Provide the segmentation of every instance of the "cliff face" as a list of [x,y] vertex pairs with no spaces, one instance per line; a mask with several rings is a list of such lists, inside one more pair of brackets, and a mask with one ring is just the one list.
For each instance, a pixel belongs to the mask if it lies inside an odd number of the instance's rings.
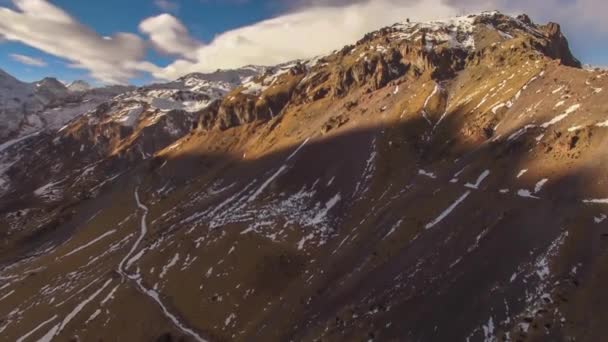
[[608,284],[605,242],[608,123],[607,92],[608,72],[581,70],[557,24],[537,25],[524,16],[514,18],[493,12],[436,22],[399,24],[368,34],[358,42],[329,55],[252,71],[249,75],[205,81],[196,73],[173,84],[148,86],[116,97],[75,120],[58,132],[45,132],[0,146],[0,233],[1,242],[0,329],[8,339],[54,337],[58,339],[238,341],[382,341],[601,340],[606,334],[605,288]]

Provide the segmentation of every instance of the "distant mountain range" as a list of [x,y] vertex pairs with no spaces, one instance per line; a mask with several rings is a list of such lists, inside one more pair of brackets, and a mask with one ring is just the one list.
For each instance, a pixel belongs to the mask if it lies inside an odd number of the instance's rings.
[[123,95],[116,100],[122,100],[117,106],[138,101],[163,110],[174,109],[184,109],[192,112],[202,109],[237,86],[267,69],[263,67],[248,66],[238,70],[228,70],[205,74],[196,73],[185,76],[173,82],[149,85],[139,88],[128,86],[108,86],[100,88],[93,88],[87,82],[79,80],[66,85],[54,78],[48,78],[32,83],[25,83],[0,70],[0,132],[0,142],[19,137],[36,132],[57,130],[70,121],[92,111],[102,104],[111,102],[116,96]]
[[85,81],[76,81],[67,86],[54,78],[46,78],[40,81],[32,83],[21,82],[0,69],[0,142],[47,129],[57,129],[74,118],[86,112],[107,101],[116,95],[131,89],[130,87],[116,86],[93,89]]

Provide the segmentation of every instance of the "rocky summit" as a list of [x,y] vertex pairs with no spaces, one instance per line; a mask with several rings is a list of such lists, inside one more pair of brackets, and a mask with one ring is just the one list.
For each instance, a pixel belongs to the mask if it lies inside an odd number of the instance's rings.
[[[608,71],[583,69],[557,24],[537,25],[526,16],[511,17],[495,11],[420,24],[409,20],[370,33],[357,42],[331,54],[270,67],[251,66],[208,74],[191,74],[173,82],[130,89],[86,100],[98,91],[80,82],[69,89],[48,79],[35,84],[22,84],[3,72],[0,77],[3,116],[13,118],[0,146],[0,340],[14,341],[602,341],[608,334],[608,220]],[[25,125],[33,120],[71,112],[61,125]]]

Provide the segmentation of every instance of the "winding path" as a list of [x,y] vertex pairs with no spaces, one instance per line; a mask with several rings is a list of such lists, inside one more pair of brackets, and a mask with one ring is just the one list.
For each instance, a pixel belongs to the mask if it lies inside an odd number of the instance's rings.
[[189,335],[199,342],[207,342],[207,340],[205,339],[192,329],[184,325],[175,314],[171,313],[169,309],[165,306],[160,297],[159,293],[154,290],[148,289],[143,285],[142,279],[139,274],[128,274],[125,269],[124,265],[138,248],[148,231],[146,220],[149,211],[148,207],[141,203],[138,193],[138,188],[136,188],[134,194],[135,200],[138,208],[143,212],[140,223],[140,235],[132,246],[130,250],[120,262],[117,271],[122,277],[131,280],[139,291],[151,299],[161,308],[162,312],[179,330],[188,335]]
[[124,268],[124,264],[131,256],[139,246],[147,233],[148,229],[147,228],[146,220],[148,212],[148,208],[144,205],[140,201],[138,193],[138,189],[136,187],[134,194],[137,206],[137,207],[143,211],[140,224],[140,235],[133,245],[130,250],[121,261],[118,266],[118,272],[121,276],[126,277],[130,279],[136,279],[138,275],[134,276],[131,276],[127,274]]

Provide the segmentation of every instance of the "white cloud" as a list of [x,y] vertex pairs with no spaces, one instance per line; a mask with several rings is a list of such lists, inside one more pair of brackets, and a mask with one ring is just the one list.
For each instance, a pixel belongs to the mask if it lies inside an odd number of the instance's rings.
[[190,58],[196,58],[195,51],[202,45],[190,36],[187,29],[177,18],[169,14],[162,14],[157,16],[149,18],[141,22],[139,26],[140,30],[148,35],[152,43],[159,51],[170,54],[183,56]]
[[[404,21],[408,17],[423,20],[454,15],[454,8],[443,4],[440,0],[429,0],[403,3],[387,0],[375,0],[338,7],[316,6],[305,8],[293,13],[220,34],[209,45],[201,45],[193,52],[182,51],[182,58],[162,69],[150,70],[156,78],[173,79],[191,72],[208,72],[220,68],[233,68],[248,64],[271,65],[295,59],[305,58],[327,53],[344,45],[355,42],[368,32],[396,22]],[[170,42],[163,40],[165,44],[159,44],[160,39],[152,38],[156,45],[163,45],[166,51]],[[180,49],[173,49],[174,53]]]
[[160,9],[167,12],[177,12],[179,9],[179,4],[176,2],[169,0],[154,0],[154,4]]
[[11,59],[12,59],[23,64],[30,65],[30,66],[43,67],[47,65],[47,63],[43,60],[39,58],[32,57],[20,54],[10,54]]
[[145,44],[137,35],[125,33],[118,33],[106,40],[87,27],[79,23],[68,14],[59,8],[44,0],[14,0],[17,11],[7,8],[0,8],[0,36],[4,36],[5,40],[18,41],[53,55],[67,59],[71,62],[70,66],[89,70],[93,78],[108,83],[126,83],[130,78],[134,77],[145,54]]

